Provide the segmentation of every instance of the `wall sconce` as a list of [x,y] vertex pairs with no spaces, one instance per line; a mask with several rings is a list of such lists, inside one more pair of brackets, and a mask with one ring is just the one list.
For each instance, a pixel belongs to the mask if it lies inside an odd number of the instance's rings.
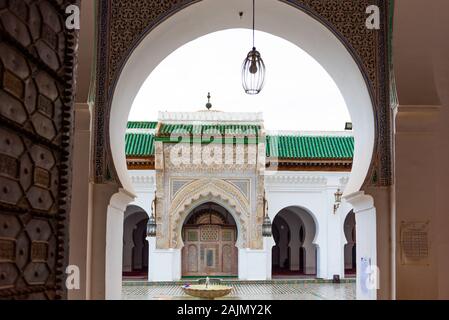
[[341,203],[341,198],[343,193],[339,190],[341,189],[336,189],[338,190],[334,193],[335,199],[334,207],[333,209],[333,213],[335,214]]

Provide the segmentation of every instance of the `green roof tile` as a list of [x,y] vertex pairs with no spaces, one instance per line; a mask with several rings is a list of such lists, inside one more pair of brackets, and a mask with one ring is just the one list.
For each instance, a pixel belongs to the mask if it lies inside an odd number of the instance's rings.
[[157,125],[157,122],[151,121],[152,122],[136,121],[129,121],[127,124],[127,128],[130,129],[155,129]]
[[[353,136],[327,136],[282,135],[278,136],[266,136],[266,156],[288,159],[349,159],[353,158],[354,142]],[[237,134],[242,133],[249,129],[258,131],[260,126],[238,125],[213,125],[207,126],[179,124],[165,124],[161,126],[160,134],[166,136],[175,133],[187,133],[199,134],[204,133],[211,128],[218,129],[221,133],[226,132],[230,134]],[[155,138],[154,134],[147,132],[129,132],[125,134],[126,149],[126,156],[149,156],[154,155],[154,142]],[[158,122],[128,122],[128,128],[133,129],[154,129]]]
[[125,136],[125,152],[127,156],[147,156],[154,155],[154,135],[145,133],[127,133]]
[[354,141],[353,137],[349,136],[302,136],[266,136],[266,153],[267,157],[274,157],[292,159],[348,159],[353,157]]

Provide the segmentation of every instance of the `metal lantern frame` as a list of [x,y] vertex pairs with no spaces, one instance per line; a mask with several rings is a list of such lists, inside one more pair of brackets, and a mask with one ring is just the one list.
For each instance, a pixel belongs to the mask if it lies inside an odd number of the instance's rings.
[[156,204],[156,191],[152,202],[151,210],[152,209],[151,215],[147,223],[147,237],[156,237],[157,227],[156,218],[155,220]]
[[261,56],[260,52],[256,50],[255,43],[255,0],[253,0],[253,23],[252,27],[253,37],[253,46],[251,50],[243,62],[242,67],[242,85],[246,93],[252,95],[260,93],[264,86],[265,82],[266,67]]
[[264,192],[264,199],[263,197],[264,205],[264,219],[262,225],[262,236],[265,237],[271,237],[272,235],[272,224],[270,219],[268,215],[268,206],[266,198]]

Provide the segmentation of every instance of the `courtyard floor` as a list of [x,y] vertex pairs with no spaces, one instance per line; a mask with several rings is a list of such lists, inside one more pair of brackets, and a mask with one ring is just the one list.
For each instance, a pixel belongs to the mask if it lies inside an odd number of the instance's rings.
[[[272,280],[274,281],[254,282],[229,281],[225,285],[231,285],[233,289],[228,297],[221,298],[225,300],[328,300],[351,300],[355,299],[355,282],[351,280],[336,284],[330,282],[316,281],[292,280]],[[185,294],[181,287],[184,284],[180,282],[174,283],[152,283],[133,281],[123,281],[122,299],[129,300],[165,300],[196,299]]]

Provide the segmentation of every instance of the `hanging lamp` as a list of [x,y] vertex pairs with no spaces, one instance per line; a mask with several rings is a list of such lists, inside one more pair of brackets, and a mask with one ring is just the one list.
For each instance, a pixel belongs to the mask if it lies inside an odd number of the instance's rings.
[[270,219],[268,215],[268,206],[267,201],[265,195],[265,191],[263,200],[264,206],[264,218],[262,226],[262,236],[265,237],[271,237],[272,235],[272,224]]
[[156,237],[157,227],[156,218],[155,220],[156,202],[156,191],[152,203],[152,210],[151,215],[147,223],[147,237]]
[[265,79],[265,71],[266,73],[265,65],[261,57],[260,53],[256,50],[255,43],[255,0],[253,0],[253,26],[252,24],[253,47],[251,51],[250,50],[242,65],[242,85],[246,93],[252,95],[258,94],[262,89],[264,85]]

